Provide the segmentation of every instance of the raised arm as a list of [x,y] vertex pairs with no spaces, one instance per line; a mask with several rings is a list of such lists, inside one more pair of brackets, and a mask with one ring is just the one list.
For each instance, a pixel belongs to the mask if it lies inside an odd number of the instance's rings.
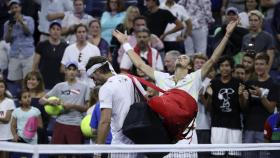
[[214,51],[210,59],[202,66],[201,70],[202,74],[202,78],[204,79],[214,64],[216,63],[223,52],[227,43],[228,40],[231,35],[231,34],[239,22],[240,21],[232,21],[227,25],[226,32],[223,38],[217,47]]
[[150,66],[145,63],[134,51],[130,44],[129,44],[127,39],[127,35],[124,34],[116,30],[114,31],[113,32],[113,36],[115,36],[121,44],[122,44],[125,51],[135,66],[142,71],[148,76],[152,79],[154,80],[155,79],[154,74],[155,70]]

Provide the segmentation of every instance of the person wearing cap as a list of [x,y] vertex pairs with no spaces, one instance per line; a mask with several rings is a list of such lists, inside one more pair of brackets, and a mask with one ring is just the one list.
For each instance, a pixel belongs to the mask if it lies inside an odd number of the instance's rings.
[[263,24],[264,16],[261,12],[257,10],[254,10],[249,12],[249,33],[244,36],[242,42],[242,51],[245,51],[250,49],[254,49],[254,50],[257,54],[260,53],[265,53],[269,55],[269,70],[270,70],[273,63],[275,54],[274,55],[275,44],[273,38],[273,36],[269,33],[263,30],[262,28]]
[[61,40],[61,32],[62,28],[60,23],[55,21],[50,24],[48,32],[50,33],[50,35],[47,40],[39,42],[36,48],[34,58],[32,70],[35,71],[40,71],[44,79],[45,88],[48,90],[52,89],[55,84],[56,84],[63,81],[64,80],[64,76],[60,69],[60,63],[62,59],[65,50],[68,45],[65,41]]
[[[237,55],[240,51],[241,49],[243,36],[244,36],[249,32],[247,29],[243,28],[238,25],[232,33],[231,37],[230,37],[226,47],[224,51],[224,54],[231,56],[233,56]],[[217,46],[222,39],[226,32],[226,25],[232,21],[240,20],[239,19],[238,12],[237,8],[231,7],[230,7],[226,9],[225,21],[223,25],[218,29],[220,29],[218,33],[215,35],[214,40],[214,48]]]
[[[70,62],[65,65],[65,81],[57,84],[44,96],[39,100],[40,104],[45,105],[51,105],[55,106],[58,105],[62,105],[64,109],[61,113],[57,116],[52,138],[51,143],[54,144],[83,144],[83,135],[80,128],[80,124],[82,120],[83,116],[82,114],[88,110],[89,104],[90,90],[88,86],[84,84],[77,80],[78,68],[78,62]],[[48,100],[48,97],[56,96],[60,100]]]
[[17,0],[11,0],[9,3],[10,13],[11,15],[9,20],[5,22],[4,27],[4,37],[5,41],[11,45],[11,49],[9,55],[8,75],[8,79],[12,81],[19,81],[23,79],[28,72],[32,70],[33,57],[34,53],[34,41],[33,37],[34,29],[34,21],[32,17],[26,16],[21,13],[22,9],[22,8],[19,1]]

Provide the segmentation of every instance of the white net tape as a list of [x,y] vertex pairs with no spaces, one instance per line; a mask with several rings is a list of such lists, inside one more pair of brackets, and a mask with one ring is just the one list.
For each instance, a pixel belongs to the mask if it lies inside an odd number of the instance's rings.
[[[0,142],[0,151],[16,152],[29,153],[33,154],[33,158],[39,158],[40,154],[82,154],[105,153],[164,153],[168,152],[173,153],[185,153],[208,152],[213,152],[211,153],[220,152],[228,152],[257,151],[280,151],[280,143],[270,143],[248,144],[196,144],[188,145],[190,144],[162,145],[54,145],[50,144],[44,145],[34,145],[18,143],[4,142]],[[178,156],[181,157],[186,157],[184,156]],[[195,155],[191,157],[196,157]]]

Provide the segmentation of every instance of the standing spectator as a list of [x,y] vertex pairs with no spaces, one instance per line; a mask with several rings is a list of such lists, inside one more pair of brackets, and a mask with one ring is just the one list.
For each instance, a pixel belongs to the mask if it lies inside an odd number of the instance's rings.
[[[211,110],[211,144],[229,144],[242,143],[241,116],[240,118],[241,113],[241,109],[244,105],[242,100],[244,100],[243,93],[239,94],[239,90],[240,82],[238,79],[232,77],[232,72],[234,68],[234,62],[232,58],[228,56],[225,56],[219,59],[218,68],[220,72],[220,76],[212,80],[210,87],[212,94],[210,94],[208,105]],[[241,154],[238,152],[228,152],[227,154],[231,156],[238,156]],[[212,155],[225,155],[225,152],[212,152]]]
[[[175,17],[183,23],[184,23],[185,28],[181,31],[178,31],[174,33],[168,35],[163,39],[165,47],[165,52],[172,50],[177,50],[183,54],[185,54],[184,40],[190,35],[191,35],[192,30],[192,26],[191,19],[187,12],[183,6],[176,3],[175,0],[167,0],[159,6],[161,7],[159,8],[164,9],[170,11]],[[173,24],[168,24],[165,30],[166,33],[176,26]]]
[[31,97],[30,93],[26,90],[22,90],[19,100],[20,100],[20,107],[16,108],[12,113],[11,132],[12,130],[13,137],[13,141],[16,142],[26,143],[33,144],[37,144],[37,132],[31,137],[27,136],[25,133],[27,123],[31,120],[29,119],[38,119],[37,127],[39,128],[43,128],[41,115],[40,111],[36,108],[31,106]]
[[61,22],[63,18],[64,18],[66,13],[64,12],[73,11],[73,5],[72,0],[33,0],[35,1],[42,7],[38,13],[39,19],[39,24],[38,29],[41,34],[40,38],[40,42],[41,41],[47,40],[49,35],[50,35],[49,29],[49,25],[54,21],[58,21]]
[[89,37],[88,41],[99,48],[101,56],[109,57],[110,56],[110,52],[109,45],[106,40],[101,37],[101,24],[99,20],[92,20],[89,24]]
[[228,1],[224,3],[227,3],[227,7],[234,7],[238,9],[240,11],[244,11],[245,9],[245,0],[225,0]]
[[245,70],[245,81],[252,80],[256,78],[255,72],[254,70],[254,66],[255,54],[250,53],[246,53],[243,57],[241,61],[241,64],[244,66]]
[[63,81],[64,79],[60,69],[60,63],[62,59],[65,50],[67,46],[66,42],[64,42],[61,38],[61,28],[62,30],[60,23],[56,22],[52,22],[49,27],[49,31],[50,35],[46,41],[39,42],[36,48],[35,53],[33,64],[33,71],[40,71],[44,79],[44,84],[46,89],[48,90],[52,89],[54,85],[58,83]]
[[106,11],[104,11],[101,17],[101,25],[102,31],[101,36],[109,43],[111,43],[112,37],[112,33],[113,29],[115,29],[118,24],[122,23],[125,17],[125,11],[124,13],[125,8],[124,7],[123,0],[107,0],[106,5]]
[[11,44],[11,49],[9,55],[8,78],[9,80],[14,81],[19,81],[23,79],[28,72],[32,70],[33,57],[34,51],[34,42],[33,38],[34,26],[34,22],[32,18],[32,17],[25,16],[21,14],[22,7],[21,6],[19,1],[17,0],[11,0],[9,3],[10,10],[12,15],[10,20],[7,21],[4,26],[4,35],[5,41]]
[[45,90],[43,78],[39,71],[30,71],[26,76],[23,82],[23,89],[28,90],[30,94],[31,98],[31,103],[29,104],[33,107],[35,107],[40,110],[41,115],[42,119],[43,126],[42,128],[38,128],[37,132],[38,136],[38,144],[47,144],[48,142],[47,128],[48,126],[49,121],[49,117],[44,108],[44,106],[39,103],[39,99],[45,95]]
[[245,83],[246,80],[245,79],[246,74],[245,67],[243,65],[239,64],[237,64],[234,68],[233,77],[237,78],[238,79],[243,83]]
[[84,0],[73,0],[74,11],[72,12],[66,12],[66,13],[62,21],[62,34],[66,36],[66,38],[65,39],[68,44],[72,44],[77,41],[76,40],[75,31],[76,25],[81,24],[81,23],[87,26],[92,19],[93,21],[93,17],[92,16],[85,13],[84,11],[85,7]]
[[78,69],[80,72],[79,79],[83,82],[91,87],[95,86],[94,85],[93,81],[87,76],[85,71],[85,67],[90,57],[96,56],[100,56],[100,52],[98,48],[92,44],[87,41],[87,28],[84,24],[81,24],[77,25],[74,31],[76,36],[77,41],[74,43],[68,46],[65,51],[63,57],[61,61],[61,69],[64,71],[66,64],[70,62],[74,62],[78,63]]
[[180,52],[174,50],[173,52],[173,50],[168,52],[167,52],[164,58],[164,64],[166,71],[167,72],[172,75],[173,74],[174,74],[176,67],[176,63],[175,65],[176,59],[180,56]]
[[[10,44],[5,41],[6,40],[0,40],[0,53],[1,51],[0,56],[0,76],[1,74],[4,78],[8,77],[6,75],[8,67],[8,61],[10,49]],[[0,38],[1,39],[1,36]]]
[[249,18],[248,13],[253,10],[258,10],[259,8],[259,1],[257,0],[245,0],[245,11],[240,13],[239,12],[240,22],[241,27],[243,27],[247,29],[249,28]]
[[[133,31],[131,35],[129,36],[128,37],[128,41],[131,46],[134,47],[137,45],[136,33],[135,32],[143,27],[147,28],[146,18],[143,16],[137,16],[133,21]],[[150,47],[154,48],[158,51],[161,52],[163,50],[164,46],[163,42],[159,39],[159,37],[154,34],[151,34],[149,42]],[[125,52],[122,46],[121,46],[118,52],[118,63],[120,63],[123,56]]]
[[[266,54],[258,54],[255,59],[255,72],[258,78],[255,80],[248,81],[248,86],[252,88],[249,88],[250,96],[247,102],[247,106],[244,113],[244,132],[243,143],[264,143],[264,138],[263,133],[265,121],[274,111],[276,106],[276,102],[278,101],[277,88],[276,84],[273,81],[268,72],[269,70],[269,56]],[[251,156],[256,157],[264,157],[264,155],[257,155],[260,153],[247,153]]]
[[269,69],[267,70],[270,70],[275,56],[274,51],[275,48],[273,39],[272,35],[267,32],[262,30],[263,18],[264,18],[263,14],[259,11],[258,10],[254,10],[249,12],[249,33],[243,37],[242,46],[242,50],[245,51],[249,49],[253,48],[256,53],[264,53],[268,54],[269,58]]
[[[243,27],[237,26],[233,33],[232,34],[226,47],[224,54],[230,56],[234,57],[232,56],[238,55],[241,50],[242,44],[242,40],[245,35],[249,33],[249,31]],[[226,26],[230,21],[234,21],[239,20],[238,11],[236,8],[232,7],[226,9],[225,22],[226,23],[221,26],[221,30],[215,35],[215,41],[214,48],[217,46],[224,35],[226,31]]]
[[[160,55],[156,49],[150,47],[148,43],[149,43],[150,38],[151,34],[149,30],[147,28],[143,27],[142,28],[136,31],[137,44],[134,48],[134,51],[141,57],[142,57],[148,61],[148,64],[156,70],[161,71],[163,70],[163,65],[162,60]],[[130,70],[133,65],[132,61],[129,58],[127,54],[124,54],[124,55],[121,62],[120,67],[122,71],[127,72]]]
[[185,43],[185,47],[186,51],[185,52],[190,55],[192,55],[195,53],[200,52],[206,54],[207,42],[208,30],[208,26],[209,24],[214,22],[211,11],[211,1],[209,0],[181,0],[177,3],[184,6],[191,18],[192,24],[192,34],[186,38]]
[[[80,82],[76,78],[78,71],[78,64],[74,62],[70,62],[66,64],[65,75],[65,82],[58,83],[57,85],[44,96],[40,100],[41,105],[46,105],[46,104],[55,106],[58,105],[63,105],[64,109],[57,117],[52,138],[51,143],[54,144],[83,144],[83,135],[80,128],[80,124],[83,118],[82,113],[86,112],[89,106],[88,104],[90,91],[88,86]],[[52,96],[55,96],[59,98],[59,100],[49,100],[47,99]]]
[[[15,106],[14,102],[7,94],[7,87],[5,81],[2,79],[0,79],[0,133],[1,133],[0,137],[0,141],[9,141],[13,139],[13,137],[10,126],[11,124],[11,116],[12,112],[15,108]],[[1,151],[0,153],[0,157],[3,158],[9,158],[9,154],[7,152]]]
[[[183,29],[183,25],[180,20],[173,16],[171,12],[159,8],[159,0],[145,0],[148,11],[144,16],[146,17],[147,21],[147,26],[148,28],[151,32],[152,33],[158,36],[162,40],[168,35],[176,32]],[[169,23],[172,23],[176,25],[173,28],[166,32],[164,32],[166,28]]]

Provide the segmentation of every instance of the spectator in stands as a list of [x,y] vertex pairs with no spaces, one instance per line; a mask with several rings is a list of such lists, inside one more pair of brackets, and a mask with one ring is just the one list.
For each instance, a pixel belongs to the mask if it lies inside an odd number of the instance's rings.
[[34,26],[34,20],[30,17],[22,15],[21,12],[22,8],[19,1],[17,0],[11,0],[9,3],[10,10],[12,15],[10,20],[6,21],[5,25],[4,26],[4,37],[5,41],[11,44],[11,49],[9,55],[8,78],[9,80],[14,81],[19,81],[23,79],[28,72],[32,70],[33,57],[34,51],[34,42],[33,38]]
[[[257,76],[257,79],[248,81],[248,84],[250,96],[247,102],[247,106],[244,112],[244,128],[243,143],[264,143],[264,137],[263,135],[265,120],[274,112],[278,98],[277,87],[268,73],[269,69],[269,56],[264,53],[256,56],[255,61],[255,72]],[[254,157],[258,157],[257,153],[247,153]],[[263,157],[265,155],[259,155],[259,157]]]
[[249,29],[249,18],[248,13],[253,10],[258,10],[259,8],[259,1],[257,0],[245,0],[245,11],[240,13],[239,12],[240,22],[240,26],[245,28],[248,29]]
[[[230,38],[228,43],[227,44],[224,54],[226,55],[233,56],[238,55],[241,50],[243,36],[249,33],[249,31],[243,27],[237,26],[237,27],[232,34],[232,35]],[[220,41],[224,35],[226,31],[226,24],[230,22],[231,21],[239,20],[238,11],[236,8],[232,7],[228,8],[227,7],[225,18],[226,16],[225,25],[224,23],[221,27],[221,30],[216,34],[215,38],[215,42],[214,47],[219,44]]]
[[[147,27],[146,18],[143,16],[137,16],[133,21],[133,31],[131,35],[129,36],[128,37],[128,42],[132,45],[130,46],[135,47],[137,43],[136,34],[135,32],[141,28],[142,27]],[[163,43],[159,38],[159,37],[154,34],[151,34],[151,36],[149,42],[150,47],[154,48],[161,53],[164,47]],[[123,56],[125,52],[124,51],[123,47],[120,47],[119,51],[118,52],[118,63],[120,63]]]
[[238,79],[243,83],[245,83],[246,80],[245,79],[246,74],[245,67],[244,65],[238,64],[236,65],[235,65],[233,73],[233,77],[237,78]]
[[242,59],[241,62],[242,66],[243,65],[245,69],[245,81],[256,79],[254,68],[254,66],[255,54],[253,53],[248,52],[250,53],[245,53],[245,54]]
[[[150,38],[151,34],[149,30],[147,28],[143,27],[138,30],[135,31],[137,40],[137,44],[134,48],[134,51],[141,57],[142,57],[148,61],[148,64],[156,70],[161,71],[163,70],[163,65],[162,60],[160,55],[156,49],[150,47],[148,43],[149,43]],[[127,54],[124,54],[124,55],[121,61],[120,67],[123,72],[128,72],[131,68],[133,65],[132,61],[129,58]]]
[[256,53],[264,53],[268,54],[269,58],[269,69],[267,70],[270,70],[275,56],[274,51],[275,48],[273,39],[272,35],[267,32],[262,30],[263,18],[264,18],[263,14],[259,11],[258,10],[254,10],[249,12],[249,25],[250,25],[249,29],[250,33],[249,33],[243,37],[242,46],[242,50],[245,51],[253,48]]
[[94,85],[93,81],[89,78],[88,77],[85,72],[85,67],[90,57],[96,56],[100,56],[100,53],[99,48],[87,41],[87,29],[86,25],[80,24],[76,26],[75,30],[74,30],[77,41],[66,48],[62,59],[61,62],[61,69],[64,71],[66,64],[70,62],[75,62],[79,64],[78,69],[80,72],[79,79],[83,82],[91,87],[95,86]]
[[[86,112],[89,106],[88,104],[89,98],[90,90],[88,86],[80,82],[76,78],[78,71],[78,63],[70,62],[65,65],[66,69],[65,70],[65,82],[58,83],[57,85],[44,96],[40,100],[41,105],[46,105],[46,104],[55,106],[58,105],[62,105],[64,109],[57,117],[51,142],[53,144],[83,144],[83,135],[80,128],[80,124],[82,120],[82,113]],[[52,96],[55,96],[59,98],[59,100],[49,100],[47,99]]]
[[124,13],[125,8],[124,7],[123,0],[107,0],[106,5],[106,11],[104,11],[101,17],[101,26],[102,30],[101,35],[109,44],[111,44],[112,36],[112,32],[116,27],[118,24],[122,23],[125,17],[125,11]]
[[[240,118],[241,112],[241,108],[245,107],[243,93],[239,93],[240,81],[237,79],[232,77],[232,72],[234,68],[234,62],[232,58],[233,57],[225,56],[221,57],[218,63],[218,69],[220,72],[220,76],[212,80],[209,88],[212,93],[208,94],[211,96],[208,99],[208,105],[211,110],[211,144],[229,144],[242,143],[241,116]],[[238,156],[242,154],[238,152],[230,152],[226,153],[231,156]],[[212,155],[225,155],[225,152],[212,152]]]
[[40,110],[41,116],[42,118],[43,128],[39,128],[37,131],[38,137],[38,144],[48,144],[48,139],[47,130],[49,119],[49,117],[44,108],[44,106],[39,103],[39,99],[45,95],[45,90],[43,78],[40,72],[36,71],[33,71],[28,73],[23,81],[23,89],[28,90],[30,94],[31,100],[30,106],[35,107]]
[[39,18],[39,24],[38,29],[41,34],[40,38],[40,42],[41,41],[47,40],[49,35],[50,35],[49,29],[49,25],[54,21],[59,21],[60,23],[65,16],[66,12],[70,12],[73,11],[73,4],[72,0],[33,0],[36,2],[41,6],[41,8],[38,14]]
[[[107,59],[101,56],[97,57],[92,57],[89,61],[86,67],[88,75],[95,80],[103,84],[100,89],[99,94],[100,106],[101,112],[101,116],[99,124],[97,131],[97,137],[96,144],[105,144],[107,135],[108,135],[111,125],[112,139],[112,144],[133,144],[133,142],[122,133],[122,127],[125,119],[130,107],[138,99],[135,96],[135,88],[132,81],[128,76],[119,74],[119,75],[115,74],[115,73]],[[124,158],[135,158],[133,154],[129,153],[121,156]],[[101,154],[95,153],[95,158],[101,157]],[[112,157],[116,157],[113,155],[112,153]]]
[[[213,65],[218,59],[222,53],[227,41],[231,34],[234,29],[238,23],[237,21],[228,23],[227,32],[220,44],[215,50],[211,57],[202,67],[202,68],[194,72],[190,73],[192,68],[190,59],[187,55],[183,55],[179,56],[176,60],[176,67],[174,75],[170,75],[170,74],[157,71],[148,65],[144,63],[138,55],[134,51],[132,47],[128,44],[127,37],[123,34],[117,31],[114,31],[113,34],[123,45],[125,49],[127,54],[136,67],[143,71],[145,74],[155,81],[156,85],[157,85],[164,90],[167,90],[175,87],[183,90],[187,92],[197,101],[199,92],[202,86],[202,82],[207,75]],[[188,133],[188,135],[193,134],[193,137],[191,136],[192,139],[181,140],[181,142],[190,143],[197,143],[195,130],[192,132]]]
[[244,11],[246,7],[245,6],[245,1],[247,0],[226,0],[227,7],[225,8],[230,7],[234,7],[238,9],[239,11],[243,12]]
[[92,20],[89,24],[89,28],[88,35],[89,33],[88,41],[99,48],[101,56],[109,57],[111,56],[110,53],[109,45],[105,39],[101,37],[101,24],[99,20]]
[[[210,144],[210,120],[210,115],[209,111],[205,108],[206,103],[207,105],[206,98],[206,89],[209,85],[211,80],[214,76],[212,77],[211,78],[209,74],[208,77],[205,78],[202,83],[202,87],[199,93],[199,97],[197,102],[198,108],[198,113],[197,113],[195,126],[197,134],[197,138],[198,144]],[[202,66],[207,62],[208,58],[203,54],[198,53],[194,55],[193,60],[194,71],[200,70]],[[198,157],[201,158],[208,157],[210,156],[209,153],[205,152],[200,152],[202,153],[198,153]]]
[[200,52],[206,54],[207,43],[208,29],[208,25],[214,22],[214,20],[212,16],[211,8],[211,4],[210,0],[181,0],[177,3],[184,6],[191,18],[192,24],[192,34],[186,38],[185,43],[185,51],[188,55],[192,55],[197,52]]
[[12,130],[13,137],[13,141],[16,142],[33,144],[37,144],[37,132],[32,136],[26,135],[25,132],[29,121],[30,122],[32,121],[29,119],[37,119],[38,121],[37,125],[35,124],[38,128],[43,128],[41,115],[40,111],[36,108],[31,106],[31,97],[30,92],[29,92],[26,90],[22,90],[22,91],[19,97],[20,107],[16,108],[12,113],[11,132]]
[[176,63],[176,59],[180,56],[180,52],[171,50],[172,51],[167,52],[165,55],[164,60],[164,64],[166,71],[167,72],[171,74],[174,74],[176,66],[175,61]]
[[[140,16],[140,12],[138,8],[135,6],[129,6],[126,10],[126,14],[122,23],[118,24],[115,29],[121,31],[119,32],[125,33],[125,32],[129,35],[131,35],[132,34],[134,30],[133,29],[133,21],[136,17]],[[120,44],[115,37],[112,37],[111,43],[111,47],[112,46],[116,47],[116,49],[119,49],[120,45]]]
[[73,0],[74,11],[72,12],[66,12],[64,17],[62,21],[62,34],[66,36],[66,42],[69,44],[74,44],[72,43],[76,42],[75,29],[77,25],[81,23],[87,26],[88,26],[89,22],[93,20],[94,18],[90,15],[86,14],[84,11],[85,7],[84,0]]
[[[189,36],[191,35],[192,29],[192,24],[191,19],[187,12],[183,6],[176,3],[175,0],[167,0],[159,6],[161,7],[159,8],[164,9],[170,11],[175,17],[183,23],[184,23],[185,28],[181,31],[178,31],[174,33],[168,35],[163,39],[165,48],[165,52],[167,52],[171,50],[177,50],[183,54],[185,54],[184,40]],[[168,24],[165,30],[165,34],[166,33],[176,26],[173,24]]]
[[[171,12],[159,8],[159,0],[146,0],[146,6],[148,10],[148,12],[143,15],[146,17],[147,22],[147,26],[148,28],[151,32],[152,33],[158,36],[162,40],[168,35],[176,32],[183,29],[183,25],[181,21],[174,16],[173,16]],[[164,32],[166,28],[169,23],[172,23],[176,25],[170,30],[166,32]]]
[[62,73],[60,69],[60,63],[62,59],[65,50],[68,45],[67,44],[67,43],[62,40],[61,39],[61,30],[62,32],[61,24],[58,22],[52,22],[49,27],[49,31],[50,35],[46,41],[39,42],[36,48],[33,63],[33,71],[40,71],[44,79],[44,83],[46,90],[48,90],[52,89],[54,85],[64,80],[64,76]]
[[[13,137],[10,126],[11,124],[11,115],[14,109],[16,108],[13,100],[7,94],[7,87],[5,81],[2,79],[0,79],[0,133],[1,133],[0,137],[0,141],[10,141],[14,138]],[[9,158],[9,156],[8,152],[1,151],[0,153],[0,157],[3,158]]]

